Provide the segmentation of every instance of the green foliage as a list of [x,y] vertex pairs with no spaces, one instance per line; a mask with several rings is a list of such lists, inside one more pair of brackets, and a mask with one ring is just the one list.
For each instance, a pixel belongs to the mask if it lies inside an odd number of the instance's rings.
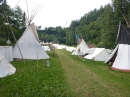
[[70,89],[66,81],[66,78],[64,74],[64,69],[63,71],[61,63],[59,60],[59,56],[56,55],[56,53],[55,53],[55,57],[52,57],[52,52],[48,52],[48,53],[51,57],[51,59],[49,59],[50,66],[47,66],[46,64],[47,60],[40,60],[36,61],[32,60],[26,60],[24,64],[24,61],[17,60],[11,63],[16,67],[16,73],[13,75],[8,76],[4,78],[0,79],[0,97],[11,97],[9,96],[16,97],[34,97],[32,96],[39,97],[73,97]]
[[65,40],[66,34],[66,33],[65,29],[59,26],[60,27],[53,28],[55,27],[50,27],[46,28],[43,30],[38,30],[39,38],[40,40],[45,42],[49,42],[58,43],[56,42],[60,43],[65,44],[66,38]]
[[[16,43],[16,42],[12,33],[12,30],[15,36],[17,40],[18,39],[19,39],[23,32],[24,32],[25,28],[25,24],[22,20],[22,11],[18,5],[16,8],[17,9],[11,9],[10,6],[9,6],[5,3],[6,4],[2,4],[0,7],[0,38],[2,41],[1,40],[0,45],[7,45],[7,40],[9,39],[12,43],[12,44]],[[9,25],[5,25],[5,23],[9,23]]]
[[[97,47],[114,48],[116,44],[116,38],[118,30],[118,25],[120,20],[121,21],[123,25],[127,25],[127,27],[130,27],[130,9],[129,4],[130,6],[130,1],[128,0],[112,0],[112,4],[108,4],[104,6],[102,6],[98,9],[91,10],[90,12],[86,13],[78,20],[73,20],[68,28],[63,28],[59,26],[57,27],[49,27],[42,30],[40,25],[37,28],[40,40],[46,42],[60,43],[68,45],[76,45],[77,43],[75,36],[77,33],[79,37],[84,39],[86,43],[95,44],[96,44]],[[0,7],[0,24],[2,24],[5,19],[5,14],[3,10],[4,9],[9,15],[9,21],[17,39],[21,36],[25,29],[25,24],[22,20],[22,11],[19,6],[14,10],[13,10],[6,4],[6,0],[5,0],[4,5],[3,3]],[[6,45],[6,41],[8,38],[14,43],[15,43],[12,33],[7,26],[6,27],[5,25],[0,28],[0,39],[2,40],[0,43],[0,45]]]
[[126,23],[128,28],[130,28],[130,6],[129,8],[130,4],[130,1],[128,0],[113,0],[112,4],[113,6],[115,11],[120,12],[120,13],[124,19]]
[[[85,43],[96,44],[97,47],[103,47],[111,49],[115,48],[116,42],[116,38],[118,31],[118,27],[119,21],[122,21],[123,24],[125,24],[125,21],[122,16],[119,10],[114,10],[113,6],[109,4],[105,6],[103,7],[102,5],[99,10],[95,9],[85,14],[81,19],[77,21],[78,20],[73,21],[70,25],[69,30],[66,32],[68,36],[66,36],[66,42],[69,46],[70,45],[73,38],[71,35],[75,35],[75,31],[78,34],[79,38],[82,38],[87,42]],[[122,1],[120,0],[113,0],[114,2],[117,1]],[[126,6],[128,4],[124,3],[126,4],[122,6]],[[129,10],[130,11],[128,8],[127,12],[127,14]],[[129,13],[128,16],[126,13],[127,17],[129,17]],[[126,2],[125,0],[121,2]],[[129,4],[128,0],[127,3]],[[75,42],[75,39],[74,40]]]

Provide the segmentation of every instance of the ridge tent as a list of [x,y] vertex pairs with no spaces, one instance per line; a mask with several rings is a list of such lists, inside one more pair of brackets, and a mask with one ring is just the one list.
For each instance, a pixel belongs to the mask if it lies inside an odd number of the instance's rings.
[[16,72],[16,68],[11,65],[4,57],[0,55],[0,78],[2,78],[9,75],[14,74]]
[[23,34],[15,45],[13,49],[13,58],[23,59],[21,58],[23,57],[25,59],[49,59],[49,56],[48,55],[41,46],[39,42],[37,41],[39,40],[36,29],[34,23],[30,24],[24,32]]
[[86,59],[88,59],[98,61],[105,61],[108,57],[110,54],[105,48],[95,48],[94,52],[89,54],[84,57]]
[[128,72],[130,72],[130,28],[128,28],[124,27],[121,23],[119,23],[119,27],[117,36],[117,40],[118,44],[112,53],[105,62],[106,63],[113,62],[113,64],[111,68],[114,70],[118,70]]
[[82,40],[80,42],[72,53],[72,55],[82,55],[83,52],[89,49],[89,48],[85,42],[84,39],[80,39]]

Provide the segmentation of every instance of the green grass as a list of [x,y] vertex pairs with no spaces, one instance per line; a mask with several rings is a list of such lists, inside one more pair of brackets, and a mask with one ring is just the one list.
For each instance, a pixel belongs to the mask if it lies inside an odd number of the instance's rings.
[[26,60],[25,63],[22,61],[17,61],[17,60],[11,63],[17,68],[15,69],[17,69],[15,74],[13,75],[8,76],[4,78],[0,79],[0,97],[68,97],[66,96],[71,97],[72,94],[66,81],[65,78],[61,63],[59,60],[59,55],[58,57],[55,53],[55,57],[52,57],[52,52],[48,52],[51,57],[51,59],[49,59],[50,65],[51,66],[46,66],[46,61],[48,60],[41,60],[37,61],[31,60]]
[[129,97],[130,83],[130,73],[129,73],[118,71],[111,70],[109,65],[104,64],[104,62],[98,62],[90,60],[85,60],[72,56],[71,53],[64,50],[58,50],[57,52],[59,56],[62,56],[61,60],[63,67],[65,71],[66,76],[72,91],[75,93],[74,96],[75,97]]
[[26,60],[24,64],[24,62],[19,60],[13,61],[12,63],[16,69],[17,69],[15,74],[8,76],[4,78],[0,79],[0,97],[130,97],[129,93],[130,87],[130,73],[123,72],[119,71],[115,71],[110,69],[110,65],[107,65],[102,62],[98,62],[90,60],[83,60],[83,59],[72,56],[71,53],[64,50],[55,50],[55,53],[56,51],[54,58],[52,52],[48,52],[48,53],[51,57],[51,59],[49,59],[50,65],[51,66],[46,66],[46,61],[48,60],[41,60],[37,61],[31,60]]

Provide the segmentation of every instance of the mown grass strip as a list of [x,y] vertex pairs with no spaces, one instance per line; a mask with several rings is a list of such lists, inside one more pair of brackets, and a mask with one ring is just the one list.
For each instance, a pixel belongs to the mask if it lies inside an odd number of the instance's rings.
[[64,70],[65,73],[70,86],[72,90],[75,94],[74,93],[74,97],[129,97],[130,83],[129,84],[130,78],[130,74],[128,73],[121,72],[117,71],[114,71],[108,68],[110,67],[106,65],[102,62],[98,62],[90,60],[85,60],[72,56],[71,53],[64,50],[57,50],[57,54],[63,57],[60,57],[60,59],[62,63]]
[[61,63],[59,59],[59,55],[58,57],[56,53],[54,58],[53,56],[52,58],[52,52],[48,52],[51,57],[51,59],[49,59],[50,65],[51,66],[47,66],[46,63],[47,60],[39,60],[37,65],[37,61],[35,60],[26,60],[25,63],[25,65],[23,61],[17,60],[13,62],[12,63],[17,70],[15,74],[13,75],[8,76],[4,78],[0,79],[0,97],[73,97],[72,94],[71,90],[70,90],[68,85],[66,82],[65,76],[63,71]]

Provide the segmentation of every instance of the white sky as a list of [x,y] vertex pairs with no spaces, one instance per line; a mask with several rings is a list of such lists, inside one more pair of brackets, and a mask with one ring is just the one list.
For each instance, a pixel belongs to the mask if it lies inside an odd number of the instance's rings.
[[[28,4],[29,12],[31,14],[33,8],[37,5],[38,6],[41,2],[41,5],[43,5],[42,9],[40,10],[36,16],[33,21],[36,24],[34,25],[40,26],[41,24],[42,28],[49,27],[54,27],[58,26],[67,27],[69,26],[72,20],[80,19],[85,13],[87,13],[92,10],[96,8],[99,9],[101,5],[103,6],[109,3],[111,3],[111,0],[27,0]],[[21,8],[22,10],[27,11],[26,0],[20,0],[20,2],[18,4],[18,0],[7,0],[7,4],[11,6],[11,8],[13,8],[15,7],[17,3]]]

